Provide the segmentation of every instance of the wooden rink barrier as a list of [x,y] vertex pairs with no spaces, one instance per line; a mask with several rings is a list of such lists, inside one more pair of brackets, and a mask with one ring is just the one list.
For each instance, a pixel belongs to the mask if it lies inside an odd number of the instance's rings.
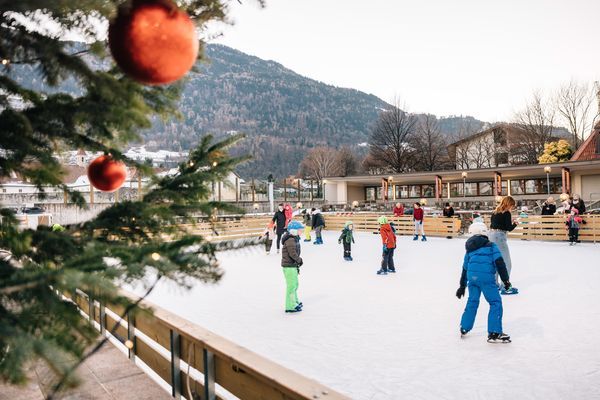
[[[282,366],[147,301],[141,301],[141,308],[121,319],[125,309],[120,306],[99,303],[82,291],[77,291],[76,295],[65,297],[74,301],[83,315],[104,335],[108,336],[112,343],[128,354],[134,364],[153,371],[149,374],[164,387],[169,387],[173,398],[190,400],[241,399],[274,400],[300,400],[317,399],[348,400],[348,397],[302,375]],[[138,297],[126,291],[120,292],[135,302]]]
[[[568,231],[566,223],[567,215],[556,215],[546,216],[536,215],[521,218],[515,217],[520,222],[514,230],[508,234],[508,238],[526,240],[559,241],[568,241]],[[591,242],[596,243],[600,241],[600,215],[589,215],[583,214],[582,217],[586,224],[580,224],[579,239],[583,242]],[[487,215],[483,218],[487,226],[490,227],[490,216]]]
[[[190,232],[203,235],[210,241],[221,241],[255,237],[257,238],[263,234],[271,220],[271,216],[246,216],[211,223],[203,222],[190,226]],[[414,225],[411,215],[397,217],[379,213],[324,213],[325,225],[325,230],[336,231],[341,231],[347,221],[352,221],[355,231],[374,232],[379,231],[378,217],[385,215],[389,221],[394,223],[397,235],[414,235]],[[568,232],[565,222],[567,217],[563,215],[544,216],[536,215],[522,218],[518,218],[521,223],[509,234],[509,238],[527,240],[568,241]],[[461,220],[457,218],[449,218],[426,215],[424,221],[424,229],[427,236],[438,237],[457,237],[461,235]],[[600,215],[589,215],[583,214],[583,218],[586,223],[580,225],[579,238],[582,242],[600,242]],[[489,229],[490,223],[490,215],[484,215],[484,220]],[[302,221],[301,216],[295,216],[295,220]]]

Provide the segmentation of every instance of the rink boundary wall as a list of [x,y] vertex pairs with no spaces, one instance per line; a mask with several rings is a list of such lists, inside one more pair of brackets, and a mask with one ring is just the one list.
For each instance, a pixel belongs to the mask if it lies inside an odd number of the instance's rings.
[[[191,400],[188,394],[190,390],[194,399],[254,399],[301,400],[316,399],[349,400],[350,398],[319,383],[278,364],[145,300],[141,301],[135,313],[126,314],[123,306],[102,304],[80,290],[73,295],[66,294],[65,298],[73,301],[85,318],[117,347],[128,355],[134,364],[139,366],[162,387],[169,390],[173,398]],[[122,289],[120,294],[136,302],[139,297]]]
[[[202,235],[211,241],[231,240],[254,237],[258,238],[264,233],[271,220],[270,216],[242,216],[234,218],[224,219],[213,222],[203,222],[188,226],[191,233]],[[414,224],[412,216],[395,217],[380,213],[327,213],[323,215],[326,223],[325,230],[341,231],[347,221],[352,221],[355,230],[359,231],[377,233],[379,229],[377,218],[382,215],[386,215],[389,221],[394,223],[397,235],[414,235]],[[529,240],[560,241],[568,240],[567,228],[565,223],[566,217],[562,215],[545,216],[537,215],[517,219],[521,222],[508,236],[513,239]],[[433,216],[426,216],[424,220],[424,228],[427,236],[438,237],[456,237],[462,234],[462,224],[460,218],[449,218]],[[579,236],[581,241],[590,242],[600,242],[600,215],[582,215],[586,224],[582,224]],[[484,215],[485,222],[489,228],[490,216]],[[301,217],[295,217],[296,220],[301,221]]]

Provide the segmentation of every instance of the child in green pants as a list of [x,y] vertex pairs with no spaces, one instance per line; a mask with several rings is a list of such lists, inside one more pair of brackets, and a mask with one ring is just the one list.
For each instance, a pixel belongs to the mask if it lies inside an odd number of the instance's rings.
[[301,251],[299,233],[304,228],[302,224],[296,221],[293,221],[288,224],[287,230],[284,234],[281,241],[282,245],[282,263],[283,271],[286,282],[286,300],[285,309],[286,313],[293,313],[302,311],[302,303],[298,301],[297,291],[298,287],[298,280],[299,268],[304,263],[300,255]]

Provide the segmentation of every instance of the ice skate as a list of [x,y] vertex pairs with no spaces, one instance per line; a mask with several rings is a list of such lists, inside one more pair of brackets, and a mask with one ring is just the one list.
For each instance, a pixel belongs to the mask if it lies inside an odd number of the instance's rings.
[[294,313],[301,312],[302,310],[302,308],[301,303],[299,304],[292,310],[287,310],[284,312],[289,313]]
[[384,269],[381,269],[377,271],[377,275],[387,275],[388,271]]
[[391,269],[388,269],[388,273],[396,273],[396,272],[395,268]]
[[511,286],[508,290],[503,287],[500,290],[500,294],[503,295],[514,295],[519,293],[519,290],[516,288]]
[[510,336],[504,333],[490,333],[488,336],[487,342],[490,343],[511,343],[511,341]]
[[417,241],[418,239],[418,235],[414,235],[413,240],[413,241]]
[[467,335],[469,331],[464,329],[461,326],[460,330],[461,338],[466,336]]
[[421,241],[426,242],[424,241],[428,241],[427,240],[426,236],[422,236],[422,237]]

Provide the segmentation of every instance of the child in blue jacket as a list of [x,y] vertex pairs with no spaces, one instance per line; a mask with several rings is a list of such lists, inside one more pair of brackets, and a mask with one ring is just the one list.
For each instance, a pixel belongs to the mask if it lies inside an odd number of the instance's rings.
[[460,286],[455,295],[460,299],[464,295],[466,287],[470,290],[466,306],[461,319],[460,331],[462,336],[466,335],[473,327],[480,299],[481,292],[490,306],[488,317],[488,343],[510,343],[510,336],[502,332],[502,300],[497,287],[495,277],[497,271],[507,291],[511,288],[508,271],[497,245],[489,241],[488,237],[484,235],[475,235],[468,239],[465,245],[466,249],[460,281]]

